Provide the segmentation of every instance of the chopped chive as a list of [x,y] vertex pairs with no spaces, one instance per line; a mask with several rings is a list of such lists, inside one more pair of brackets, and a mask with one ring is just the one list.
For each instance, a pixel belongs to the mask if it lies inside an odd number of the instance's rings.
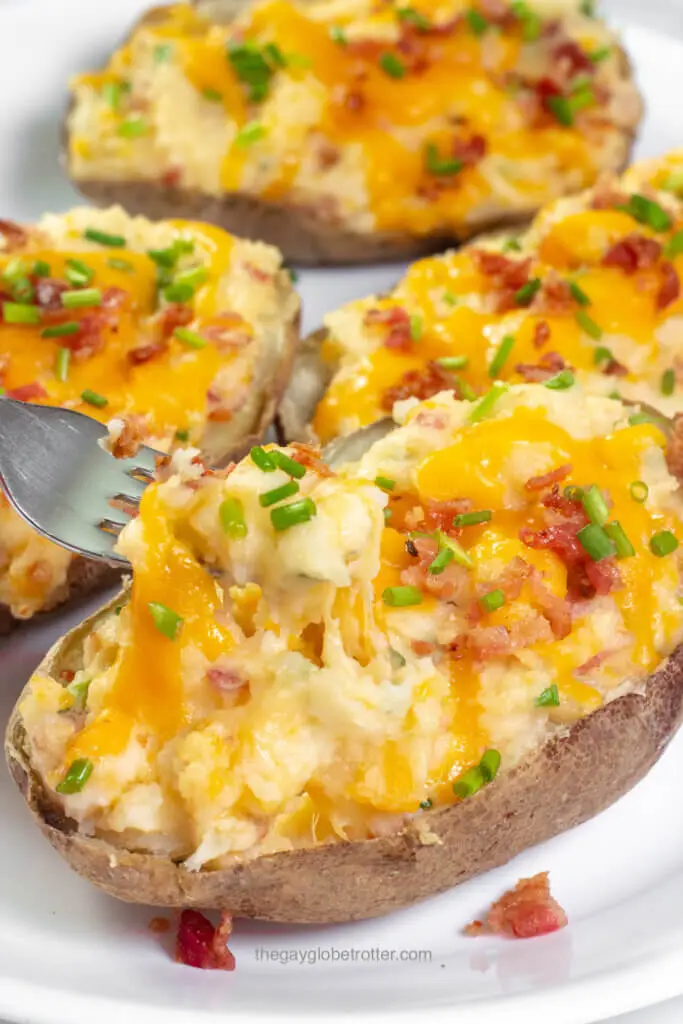
[[591,485],[588,489],[584,491],[580,500],[589,519],[592,523],[596,523],[602,526],[606,523],[609,515],[609,510],[601,490],[595,485]]
[[575,318],[578,324],[586,334],[595,340],[599,340],[603,337],[603,332],[599,325],[582,309],[575,314]]
[[387,477],[381,476],[377,476],[374,481],[377,486],[384,490],[389,491],[393,491],[395,487],[396,482],[392,479]]
[[224,533],[229,536],[235,538],[244,538],[248,533],[242,502],[236,498],[227,498],[219,505],[219,519]]
[[50,276],[51,270],[50,264],[43,260],[39,260],[34,263],[32,270],[33,275],[40,278]]
[[462,799],[472,796],[484,786],[486,781],[482,772],[478,765],[467,771],[456,780],[453,784],[453,790],[456,796]]
[[628,204],[618,207],[630,215],[639,223],[646,225],[659,232],[668,231],[672,226],[672,219],[668,212],[659,204],[643,195],[635,193],[631,196]]
[[82,327],[78,321],[70,321],[65,323],[47,327],[41,331],[41,337],[46,338],[55,338],[72,335],[78,333]]
[[204,348],[208,344],[207,339],[197,332],[191,330],[186,328],[179,327],[174,329],[173,336],[190,348],[197,350]]
[[440,530],[436,533],[440,549],[447,548],[451,551],[452,559],[458,564],[467,568],[472,568],[474,563],[469,555],[456,539],[450,537]]
[[13,299],[18,303],[32,304],[35,300],[35,290],[33,285],[28,277],[18,277],[11,283],[10,288]]
[[469,28],[472,33],[477,36],[481,36],[487,31],[490,26],[488,21],[480,12],[475,9],[470,9],[464,14]]
[[245,148],[251,145],[265,136],[266,130],[261,122],[255,120],[249,122],[239,129],[235,136],[234,141],[236,147]]
[[479,768],[484,777],[485,781],[490,784],[497,775],[501,764],[501,756],[498,750],[492,748],[485,751],[479,763]]
[[446,370],[456,370],[465,369],[469,364],[469,357],[460,355],[462,356],[442,357],[437,359],[436,362]]
[[299,279],[299,275],[295,268],[287,266],[282,267],[287,273],[290,279],[291,283],[297,283]]
[[591,61],[596,64],[602,63],[604,61],[614,52],[610,46],[605,46],[600,48],[599,48],[588,55]]
[[386,605],[392,607],[407,607],[421,604],[423,597],[422,592],[416,586],[397,586],[386,588],[383,593],[383,600]]
[[553,684],[541,692],[539,696],[535,699],[534,704],[539,707],[556,707],[560,705],[560,701],[559,692],[557,684]]
[[503,252],[522,252],[522,246],[518,238],[512,237],[506,240],[503,246]]
[[121,82],[117,81],[105,82],[101,90],[101,96],[105,103],[114,111],[118,111],[119,109],[122,96],[126,91],[122,86]]
[[456,306],[458,303],[458,298],[455,294],[448,290],[444,292],[443,301],[448,305],[452,307]]
[[163,63],[169,60],[173,52],[173,47],[169,44],[157,44],[154,49],[154,61],[157,63]]
[[638,480],[631,483],[629,487],[629,492],[632,499],[639,503],[643,503],[647,500],[649,493],[648,485],[643,481]]
[[302,464],[293,459],[285,453],[278,450],[273,450],[268,453],[270,458],[275,464],[278,467],[291,476],[300,479],[306,474],[306,468]]
[[94,270],[81,260],[71,258],[66,260],[66,266],[65,275],[70,284],[77,288],[90,283],[95,275]]
[[28,266],[21,258],[12,258],[6,265],[1,275],[4,280],[10,283],[19,279],[25,278],[28,271]]
[[543,23],[541,18],[537,12],[530,9],[527,3],[523,2],[516,2],[512,4],[512,11],[522,24],[522,35],[525,42],[535,42],[540,36],[542,31]]
[[138,115],[137,117],[128,119],[122,122],[118,127],[117,134],[121,137],[129,139],[135,139],[146,135],[148,131],[148,125],[146,119]]
[[251,449],[250,454],[251,459],[260,470],[264,472],[273,472],[278,467],[274,457],[276,452],[268,452],[260,446],[256,446]]
[[564,369],[544,382],[544,387],[551,390],[566,390],[572,387],[576,381],[574,375],[569,369]]
[[568,102],[573,115],[574,114],[595,104],[596,100],[595,94],[592,86],[586,84],[576,88]]
[[499,398],[508,391],[508,385],[496,380],[491,388],[479,401],[472,410],[469,416],[469,423],[474,424],[491,415]]
[[154,624],[158,631],[171,640],[175,640],[183,626],[184,620],[179,615],[163,604],[158,602],[148,602],[148,608],[153,620]]
[[56,787],[57,792],[64,795],[71,795],[81,792],[93,772],[93,762],[87,759],[77,759],[71,764],[62,780]]
[[670,173],[662,184],[661,187],[663,190],[683,195],[683,171],[679,171]]
[[584,307],[590,305],[591,301],[587,294],[586,294],[575,281],[569,281],[569,289],[572,296],[579,305]]
[[86,403],[98,408],[105,408],[108,404],[108,399],[96,392],[90,389],[85,389],[81,394],[81,399]]
[[433,803],[431,799],[428,798],[420,802],[419,806],[421,810],[429,810],[433,807]]
[[41,314],[38,306],[22,304],[11,302],[3,302],[3,317],[5,322],[9,324],[36,325],[40,323],[41,319]]
[[570,100],[563,96],[558,96],[554,95],[546,98],[545,102],[548,109],[558,122],[565,127],[572,127],[574,124],[574,114]]
[[581,501],[584,495],[584,490],[582,487],[574,485],[569,485],[564,488],[563,493],[564,497],[571,501]]
[[635,426],[645,424],[655,423],[655,421],[649,413],[643,412],[635,413],[629,416],[628,422],[630,426]]
[[130,262],[126,260],[114,257],[111,257],[106,261],[108,266],[116,270],[127,273],[130,273],[134,271],[134,265]]
[[423,317],[419,314],[414,314],[410,316],[410,336],[413,341],[419,341],[423,333]]
[[610,363],[614,358],[612,351],[607,346],[597,346],[594,351],[593,361],[595,365],[599,366],[603,363]]
[[477,394],[467,381],[457,376],[455,380],[456,387],[463,400],[470,402],[474,402],[477,398]]
[[69,349],[63,347],[58,350],[55,369],[55,375],[60,382],[66,382],[68,378],[70,359],[71,353]]
[[464,513],[457,515],[453,518],[453,527],[460,528],[468,526],[479,525],[486,522],[491,522],[493,514],[491,510],[484,510],[480,511]]
[[102,303],[102,293],[100,289],[94,288],[64,291],[61,296],[62,304],[65,308],[74,308],[98,306]]
[[425,148],[424,152],[426,169],[430,174],[444,176],[454,175],[463,170],[464,164],[462,160],[455,158],[441,157],[436,145],[432,143],[428,143]]
[[125,247],[126,243],[125,237],[120,235],[116,235],[102,231],[93,227],[87,227],[83,233],[84,238],[89,241],[108,247],[118,248]]
[[299,485],[295,480],[291,480],[286,483],[278,487],[259,495],[259,504],[265,508],[291,497],[299,492]]
[[190,301],[195,295],[194,289],[190,284],[184,283],[171,283],[163,289],[163,296],[166,301],[170,303],[185,303]]
[[176,429],[174,436],[174,440],[178,442],[183,443],[188,442],[190,434],[189,429],[184,428],[182,429]]
[[617,520],[613,522],[606,524],[604,528],[607,535],[613,542],[615,546],[617,559],[622,559],[632,557],[636,554],[635,549],[631,543],[621,525]]
[[340,26],[331,26],[328,33],[331,40],[337,44],[343,46],[347,46],[347,39],[346,34]]
[[676,377],[673,369],[667,369],[663,374],[661,380],[661,391],[664,396],[670,396],[674,393],[676,382]]
[[174,282],[178,286],[189,285],[194,290],[207,281],[209,273],[206,267],[201,265],[190,269],[182,271],[176,274]]
[[280,532],[288,529],[296,525],[308,522],[318,513],[314,501],[310,498],[304,498],[294,502],[271,509],[270,514],[272,524],[276,531]]
[[674,552],[680,544],[674,534],[670,531],[661,531],[653,536],[650,541],[650,549],[656,557],[664,557]]
[[398,8],[396,13],[400,21],[405,22],[412,25],[419,30],[424,31],[428,31],[431,26],[430,21],[421,13],[412,7],[408,6],[402,8]]
[[496,589],[480,597],[479,601],[483,608],[488,612],[492,612],[504,606],[506,602],[504,592],[500,589]]
[[590,18],[595,18],[595,0],[582,0],[580,7],[580,10],[583,15]]
[[70,683],[66,688],[67,692],[73,697],[73,702],[69,710],[80,711],[84,710],[86,705],[88,692],[92,681],[90,678],[85,680]]
[[511,335],[506,335],[503,339],[495,353],[493,358],[488,368],[488,374],[490,378],[496,378],[499,374],[510,355],[515,343],[515,337]]
[[437,554],[428,567],[428,573],[435,575],[441,574],[448,565],[452,561],[454,556],[451,548],[444,546]]
[[202,95],[207,101],[217,103],[221,103],[223,100],[223,96],[221,92],[212,88],[206,88],[202,90]]
[[616,552],[615,546],[612,540],[606,533],[602,526],[597,523],[591,523],[580,530],[577,534],[577,538],[584,549],[589,555],[593,561],[598,562],[605,558],[614,556]]
[[683,253],[683,230],[676,233],[668,243],[664,246],[664,257],[670,260],[674,259]]
[[379,64],[383,71],[390,77],[396,79],[401,79],[405,76],[406,70],[405,65],[394,53],[386,52],[380,55]]
[[393,513],[392,509],[388,508],[388,507],[383,509],[383,515],[385,523],[389,523],[392,517]]
[[516,305],[522,307],[529,306],[537,293],[541,287],[542,283],[538,277],[529,281],[516,292],[514,299]]

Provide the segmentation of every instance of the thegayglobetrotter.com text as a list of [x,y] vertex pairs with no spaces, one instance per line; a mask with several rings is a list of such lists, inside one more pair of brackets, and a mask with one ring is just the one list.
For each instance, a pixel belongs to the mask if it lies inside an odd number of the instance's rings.
[[309,965],[336,963],[391,962],[404,962],[427,963],[432,961],[432,950],[405,948],[371,947],[367,948],[349,947],[319,946],[295,949],[259,946],[254,949],[255,959],[262,963]]

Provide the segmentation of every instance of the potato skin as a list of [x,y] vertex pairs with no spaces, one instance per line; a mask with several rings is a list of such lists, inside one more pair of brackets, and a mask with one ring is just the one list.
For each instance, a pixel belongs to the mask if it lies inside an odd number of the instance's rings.
[[[98,839],[78,834],[75,825],[51,801],[32,765],[20,714],[16,709],[9,723],[5,748],[10,770],[39,827],[74,870],[106,892],[125,901],[163,906],[225,909],[237,916],[289,923],[331,923],[373,918],[412,904],[506,862],[525,849],[561,833],[596,815],[632,788],[655,763],[683,720],[683,645],[640,687],[594,712],[474,796],[450,807],[419,814],[396,835],[358,842],[344,842],[270,855],[220,870],[191,872],[163,856],[127,852]],[[55,676],[63,669],[80,667],[83,639],[98,620],[111,614],[120,596],[52,647],[39,671]]]

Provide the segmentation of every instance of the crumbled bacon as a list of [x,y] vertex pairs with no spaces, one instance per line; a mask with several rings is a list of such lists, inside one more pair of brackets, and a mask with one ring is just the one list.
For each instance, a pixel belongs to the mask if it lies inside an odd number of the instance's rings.
[[381,407],[390,412],[396,402],[412,397],[424,400],[440,392],[449,390],[455,392],[457,397],[460,397],[457,378],[447,371],[438,363],[430,360],[424,368],[417,370],[411,370],[404,373],[399,382],[385,389],[381,399]]
[[39,278],[36,283],[35,288],[35,299],[36,303],[42,310],[53,311],[63,311],[61,296],[66,291],[70,289],[70,285],[66,282],[50,278]]
[[102,293],[101,307],[107,310],[116,310],[120,309],[128,303],[130,296],[126,290],[113,286],[108,288]]
[[514,308],[516,304],[515,299],[517,292],[528,283],[531,264],[531,259],[513,260],[502,254],[474,248],[471,253],[472,260],[479,272],[491,280],[494,292],[496,311],[502,313]]
[[148,362],[167,351],[168,347],[167,343],[148,343],[136,347],[128,351],[126,360],[134,366],[140,365]]
[[505,656],[538,643],[550,642],[553,638],[548,622],[540,615],[533,614],[515,621],[509,626],[473,626],[454,640],[450,648],[457,659],[467,652],[483,660]]
[[364,325],[388,327],[388,332],[384,340],[385,347],[395,350],[411,351],[413,343],[411,335],[410,317],[407,311],[402,307],[391,307],[387,309],[372,309],[367,312],[364,318]]
[[366,106],[366,99],[364,93],[359,89],[346,89],[343,94],[342,105],[348,110],[354,113],[360,112]]
[[666,460],[669,471],[679,482],[683,483],[683,414],[678,413],[674,416],[668,441],[666,451]]
[[610,247],[602,261],[602,266],[619,268],[629,275],[635,274],[639,270],[650,269],[656,265],[662,255],[662,246],[656,240],[634,233],[622,239]]
[[28,241],[28,235],[24,228],[19,225],[15,222],[7,220],[0,220],[0,235],[4,239],[3,252],[12,252],[25,246]]
[[404,585],[415,586],[432,594],[440,600],[461,606],[465,606],[469,602],[471,594],[470,574],[466,568],[452,563],[447,566],[442,573],[434,574],[428,571],[430,565],[438,553],[438,542],[432,537],[419,537],[414,539],[413,544],[417,552],[416,563],[401,571],[401,580]]
[[7,391],[7,397],[20,401],[30,402],[39,399],[47,398],[47,392],[43,386],[37,382],[33,382]]
[[533,341],[534,347],[541,348],[550,340],[551,334],[551,329],[549,324],[544,319],[535,325]]
[[205,916],[194,910],[185,910],[181,913],[176,942],[176,961],[182,964],[201,969],[214,969],[231,971],[235,969],[235,957],[228,948],[227,943],[232,932],[232,916],[223,912],[220,924],[216,929]]
[[52,567],[49,561],[45,559],[37,559],[28,566],[26,570],[26,574],[29,580],[39,586],[46,587],[51,583],[53,575]]
[[542,872],[530,878],[520,879],[512,890],[505,892],[501,898],[492,905],[486,916],[485,922],[475,921],[464,930],[467,935],[496,934],[520,939],[536,937],[554,932],[565,927],[568,921],[565,911],[550,893],[548,872]]
[[561,278],[556,272],[550,271],[546,275],[542,285],[533,301],[534,308],[537,312],[553,316],[570,313],[576,308],[576,300],[572,294],[569,283]]
[[192,310],[187,306],[176,303],[171,303],[160,313],[158,321],[159,330],[162,338],[169,338],[177,327],[181,327],[185,326],[191,322],[193,318]]
[[[488,592],[498,589],[502,591],[508,604],[519,598],[525,583],[529,584],[532,596],[539,608],[543,618],[549,626],[555,639],[561,639],[568,635],[571,629],[571,609],[567,601],[554,595],[546,586],[539,571],[520,557],[515,557],[497,579],[477,586],[477,598],[481,597]],[[532,626],[531,619],[527,618],[518,632],[507,637],[507,643],[522,646],[535,641],[537,637],[547,635],[546,627],[541,625]],[[468,620],[474,624],[480,621],[484,614],[481,602],[477,599],[469,611]],[[496,642],[503,642],[496,634]]]
[[552,58],[555,69],[559,69],[565,79],[574,78],[577,74],[584,73],[595,75],[596,65],[582,48],[574,40],[566,40],[552,50]]
[[629,372],[628,368],[613,357],[611,357],[601,365],[602,372],[606,375],[609,375],[621,377],[627,376]]
[[414,510],[406,516],[406,523],[409,529],[419,529],[428,532],[439,530],[453,536],[458,536],[461,531],[453,526],[454,517],[472,510],[471,499],[453,499],[445,502],[428,501],[425,507]]
[[148,926],[150,931],[154,934],[165,934],[170,930],[171,924],[168,918],[158,916],[150,919]]
[[337,165],[341,158],[341,151],[339,147],[334,145],[327,140],[323,139],[318,144],[316,150],[316,159],[318,167],[321,171],[329,170]]
[[681,294],[681,282],[677,271],[674,265],[668,261],[664,261],[661,266],[661,271],[663,280],[657,295],[656,301],[656,305],[659,310],[663,310],[678,300]]
[[592,672],[601,667],[604,662],[623,650],[625,646],[621,646],[617,648],[604,650],[596,654],[580,665],[574,670],[574,674],[580,677],[592,674]]
[[561,355],[553,351],[543,353],[538,364],[530,364],[520,363],[515,365],[515,371],[521,375],[526,382],[542,382],[555,375],[568,367]]
[[210,685],[222,693],[234,693],[249,686],[249,680],[242,675],[237,670],[217,666],[213,666],[206,671],[206,678]]
[[453,142],[451,149],[451,154],[453,158],[461,161],[464,166],[468,167],[473,166],[480,162],[486,156],[487,150],[487,140],[483,135],[475,134],[468,138],[456,138]]
[[564,464],[557,468],[542,475],[535,476],[526,481],[525,485],[525,489],[529,491],[540,491],[553,486],[566,478],[572,471],[572,466],[569,464]]
[[178,167],[172,167],[161,174],[161,182],[164,187],[171,189],[179,187],[181,183],[182,173],[182,168]]
[[489,22],[505,27],[515,23],[516,18],[509,5],[505,0],[479,0],[478,6],[480,11]]
[[147,420],[144,414],[131,413],[123,418],[123,426],[119,434],[110,444],[109,451],[116,458],[121,459],[134,457],[145,442],[148,435]]
[[266,271],[249,261],[244,261],[243,265],[248,274],[255,280],[261,283],[264,283],[272,281],[273,275],[269,272]]
[[312,471],[321,477],[331,477],[335,475],[333,470],[324,462],[320,451],[312,446],[298,442],[291,442],[289,446],[293,451],[291,456],[294,460]]

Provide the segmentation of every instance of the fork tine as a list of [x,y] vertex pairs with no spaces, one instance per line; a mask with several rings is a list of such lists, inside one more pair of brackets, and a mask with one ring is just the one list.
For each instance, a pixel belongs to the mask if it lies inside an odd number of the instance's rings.
[[[151,478],[155,472],[156,466],[156,460],[161,456],[159,452],[147,446],[142,446],[134,457],[127,461],[132,465],[134,471]],[[128,470],[129,474],[132,471]]]
[[98,524],[98,528],[105,533],[118,537],[118,536],[124,528],[126,524],[122,522],[115,521],[104,517]]

